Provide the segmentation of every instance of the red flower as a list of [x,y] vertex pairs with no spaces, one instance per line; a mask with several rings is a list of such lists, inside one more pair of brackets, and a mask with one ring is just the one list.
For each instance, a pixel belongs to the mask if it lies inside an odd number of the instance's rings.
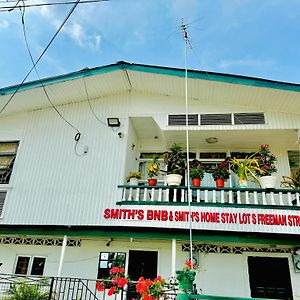
[[112,286],[108,291],[108,296],[109,296],[113,295],[116,291],[116,286]]
[[112,284],[116,285],[119,279],[119,277],[117,276],[114,277],[110,280],[112,280]]
[[159,276],[153,280],[155,281],[153,282],[158,282],[162,283],[162,278],[163,277]]
[[122,277],[123,278],[118,278],[117,283],[118,287],[123,288],[128,282],[126,278]]
[[150,295],[145,295],[140,299],[143,300],[152,300],[152,296]]
[[120,271],[119,267],[115,267],[111,268],[109,272],[111,273],[109,274],[114,274],[119,273],[119,269]]
[[123,268],[119,268],[119,273],[124,273],[125,271],[125,269]]
[[99,281],[97,281],[96,284],[96,289],[101,292],[102,291],[106,290],[105,289],[105,287],[103,283]]
[[196,269],[196,265],[189,260],[186,260],[185,263],[185,267],[187,270],[191,270]]

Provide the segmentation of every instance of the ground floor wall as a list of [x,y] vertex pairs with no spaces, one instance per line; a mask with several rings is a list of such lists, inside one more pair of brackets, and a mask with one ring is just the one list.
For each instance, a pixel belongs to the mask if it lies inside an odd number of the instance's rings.
[[[199,247],[194,250],[193,255],[198,264],[198,268],[195,282],[199,293],[210,295],[240,297],[251,297],[249,269],[249,257],[285,258],[287,262],[293,294],[293,299],[300,299],[300,273],[296,272],[293,261],[293,246],[285,245],[278,249],[274,246],[263,245],[253,245],[249,248],[242,244],[237,244],[233,247],[225,242],[219,244],[202,246],[198,241]],[[125,268],[128,273],[130,256],[139,251],[144,251],[146,256],[150,253],[157,253],[157,274],[167,279],[172,276],[172,239],[112,238],[97,238],[77,237],[73,240],[73,244],[66,247],[61,276],[94,279],[98,277],[100,253],[125,253]],[[56,245],[45,245],[45,241],[49,241],[52,237],[38,237],[31,245],[23,244],[18,239],[6,244],[0,244],[0,273],[15,273],[18,256],[31,257],[45,257],[43,276],[57,276],[62,248],[62,236]],[[176,269],[181,270],[186,260],[189,258],[188,241],[176,241]],[[147,256],[146,260],[151,258]]]

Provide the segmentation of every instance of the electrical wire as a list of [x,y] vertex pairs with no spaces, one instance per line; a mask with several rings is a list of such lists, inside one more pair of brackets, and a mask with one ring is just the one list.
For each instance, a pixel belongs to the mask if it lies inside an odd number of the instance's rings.
[[[49,6],[66,5],[75,4],[78,2],[76,1],[65,1],[63,2],[44,3],[27,4],[26,6],[27,8],[40,7]],[[4,6],[0,7],[0,12],[10,12],[14,10],[17,7],[20,0],[15,5],[11,6]],[[83,0],[78,4],[86,4],[103,2],[105,2],[110,0]]]
[[31,62],[32,62],[35,72],[42,87],[48,101],[51,105],[52,107],[57,113],[70,127],[74,129],[77,133],[75,136],[75,140],[77,143],[79,139],[81,134],[78,129],[67,120],[59,111],[51,100],[47,91],[42,81],[36,66],[36,64],[33,58],[29,45],[26,32],[25,17],[25,2],[22,0],[24,6],[20,7],[21,12],[21,16],[23,33],[24,38],[28,54],[29,54]]
[[0,111],[0,114],[4,111],[7,106],[12,100],[16,94],[23,85],[28,77],[35,68],[38,63],[46,52],[54,40],[65,24],[70,17],[77,6],[79,4],[80,0],[77,0],[65,18],[57,30],[54,35],[49,42],[46,47],[41,54],[38,59],[34,63],[32,67],[26,75],[22,81],[18,86],[11,96],[5,104]]
[[97,121],[106,126],[107,124],[100,119],[99,119],[91,105],[89,96],[86,84],[85,78],[83,77],[82,77],[84,85],[86,96],[88,103],[92,113]]

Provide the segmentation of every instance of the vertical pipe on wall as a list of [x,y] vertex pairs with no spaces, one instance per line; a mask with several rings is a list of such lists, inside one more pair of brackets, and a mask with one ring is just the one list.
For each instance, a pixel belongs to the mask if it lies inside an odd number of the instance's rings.
[[172,273],[171,274],[173,278],[175,278],[176,272],[176,239],[172,239],[172,265],[171,263],[172,269],[171,268]]
[[61,277],[61,274],[64,260],[65,252],[67,244],[67,235],[65,235],[63,239],[63,242],[61,252],[59,264],[58,270],[57,277]]

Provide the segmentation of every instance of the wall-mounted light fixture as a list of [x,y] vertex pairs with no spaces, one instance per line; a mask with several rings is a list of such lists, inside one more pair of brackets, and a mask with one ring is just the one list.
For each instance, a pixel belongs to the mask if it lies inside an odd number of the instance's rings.
[[108,126],[113,127],[120,127],[120,122],[119,118],[107,118],[107,120]]

